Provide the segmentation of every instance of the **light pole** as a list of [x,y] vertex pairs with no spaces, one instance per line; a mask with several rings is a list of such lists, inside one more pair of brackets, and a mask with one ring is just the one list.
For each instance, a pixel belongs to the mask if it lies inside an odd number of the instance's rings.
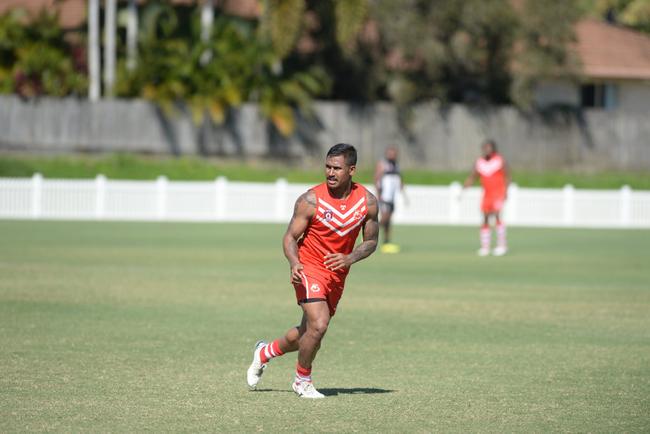
[[137,66],[137,48],[138,26],[138,12],[136,0],[129,0],[127,19],[127,69],[132,70]]
[[100,97],[100,58],[99,35],[99,0],[88,0],[88,51],[89,85],[88,96],[91,101],[97,101]]
[[115,80],[116,45],[116,0],[105,0],[104,45],[104,92],[106,96],[113,96],[113,91]]

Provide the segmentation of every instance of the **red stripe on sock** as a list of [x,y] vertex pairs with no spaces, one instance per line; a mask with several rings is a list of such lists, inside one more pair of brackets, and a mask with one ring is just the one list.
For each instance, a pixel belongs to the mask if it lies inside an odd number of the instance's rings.
[[311,368],[307,369],[308,368],[304,368],[298,363],[297,362],[296,368],[296,372],[298,376],[308,378],[311,376],[312,369]]
[[284,353],[285,352],[281,351],[279,344],[279,340],[276,340],[271,344],[273,352],[275,354],[275,358],[276,357],[283,355]]
[[[264,347],[260,353],[260,359],[262,363],[267,363],[271,359],[280,356],[284,354],[280,349],[279,344],[279,340],[276,340],[269,344]],[[267,358],[267,352],[269,356]]]

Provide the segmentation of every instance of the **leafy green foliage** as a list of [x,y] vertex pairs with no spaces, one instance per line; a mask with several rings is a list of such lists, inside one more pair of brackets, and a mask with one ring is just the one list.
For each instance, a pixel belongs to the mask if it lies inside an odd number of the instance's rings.
[[293,48],[300,33],[305,9],[305,0],[268,0],[266,3],[268,7],[263,16],[261,30],[262,34],[270,39],[274,51],[278,58],[283,59],[290,53]]
[[[153,11],[148,11],[143,36],[140,42],[140,57],[137,68],[131,71],[126,68],[126,62],[121,63],[117,89],[118,94],[124,96],[140,96],[157,102],[171,115],[174,106],[183,101],[190,110],[194,121],[197,125],[202,123],[207,115],[213,123],[222,124],[225,120],[228,111],[247,101],[259,101],[263,112],[283,135],[290,136],[295,128],[294,110],[309,113],[312,98],[327,92],[327,79],[317,69],[286,71],[278,70],[279,60],[272,46],[257,30],[254,24],[222,16],[216,18],[209,41],[201,41],[197,31],[186,33],[178,21],[167,18],[174,16],[169,6],[155,4]],[[194,30],[199,17],[193,16]]]
[[44,10],[32,20],[28,19],[26,13],[20,9],[14,9],[0,17],[0,93],[17,93],[25,97],[32,97],[40,95],[64,96],[84,93],[87,86],[83,62],[79,57],[81,53],[79,47],[74,47],[65,40],[64,33],[59,25],[57,15],[51,14]]
[[650,0],[582,0],[582,8],[587,13],[601,18],[608,17],[622,24],[643,32],[650,33]]
[[338,0],[335,2],[336,32],[336,37],[338,44],[346,54],[350,54],[354,51],[356,39],[364,24],[368,14],[369,8],[368,0]]
[[529,0],[524,3],[524,9],[520,16],[519,40],[514,73],[514,80],[511,94],[514,101],[520,106],[527,107],[532,103],[532,90],[535,82],[544,77],[576,77],[580,70],[579,60],[568,48],[575,40],[573,25],[580,15],[580,11],[574,2],[567,2],[563,0],[550,0],[542,3],[534,0]]
[[538,78],[547,74],[563,74],[569,65],[567,48],[573,37],[572,25],[577,17],[578,8],[572,2],[556,1],[550,7],[548,2],[526,1],[523,12],[515,10],[511,2],[506,0],[449,0],[427,1],[411,0],[381,2],[375,5],[372,12],[379,22],[385,38],[388,52],[401,58],[401,64],[389,65],[391,80],[388,84],[388,94],[394,100],[401,103],[430,98],[446,101],[506,103],[512,100],[523,103],[528,101],[522,95]]

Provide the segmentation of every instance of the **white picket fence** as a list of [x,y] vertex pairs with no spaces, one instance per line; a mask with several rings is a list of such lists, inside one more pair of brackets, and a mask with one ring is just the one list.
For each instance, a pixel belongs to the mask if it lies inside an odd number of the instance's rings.
[[[221,177],[211,182],[170,181],[163,177],[150,181],[109,180],[101,175],[92,180],[45,179],[37,173],[31,178],[0,178],[0,218],[9,219],[121,220],[162,221],[266,222],[287,222],[291,216],[294,200],[311,186],[304,184],[290,184],[281,178],[274,183],[233,182]],[[633,191],[627,187],[616,190],[582,190],[567,186],[562,189],[541,189],[521,188],[512,184],[503,217],[510,225],[560,227],[650,228],[650,191]],[[479,204],[481,191],[477,188],[469,189],[459,197],[461,185],[454,183],[449,186],[429,186],[409,185],[406,190],[407,202],[403,196],[398,198],[395,217],[396,223],[413,224],[476,225],[480,220]]]

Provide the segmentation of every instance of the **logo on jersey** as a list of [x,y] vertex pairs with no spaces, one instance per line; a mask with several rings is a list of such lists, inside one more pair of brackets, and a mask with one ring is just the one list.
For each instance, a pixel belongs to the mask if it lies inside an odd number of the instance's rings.
[[[347,234],[362,223],[364,218],[367,213],[366,200],[363,196],[345,212],[341,211],[321,198],[318,198],[318,205],[316,218],[335,233],[341,237]],[[340,208],[347,207],[347,205],[339,205]]]
[[500,156],[496,156],[488,160],[482,158],[478,159],[476,165],[476,169],[480,175],[489,177],[491,176],[503,168],[503,161]]
[[316,283],[315,283],[311,285],[310,290],[315,293],[320,292],[320,288],[318,284]]
[[340,208],[343,212],[344,210],[345,212],[345,210],[347,206],[348,205],[342,204],[341,203]]

